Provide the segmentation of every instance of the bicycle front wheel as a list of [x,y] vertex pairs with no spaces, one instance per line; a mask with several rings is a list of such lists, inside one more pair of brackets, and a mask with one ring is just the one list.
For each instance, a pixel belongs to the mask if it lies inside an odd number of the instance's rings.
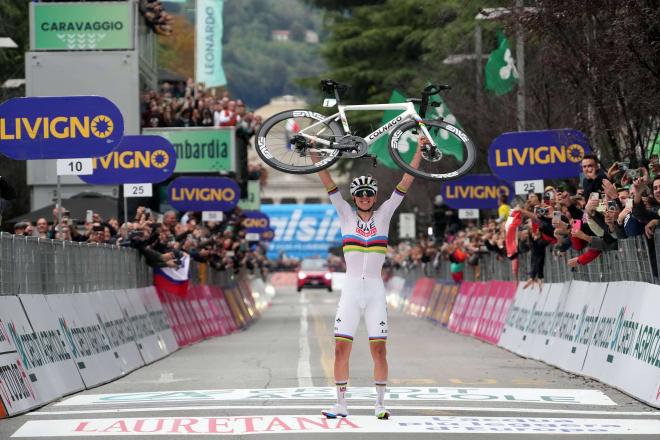
[[390,154],[395,163],[408,173],[414,176],[431,180],[447,181],[456,179],[468,173],[474,165],[476,158],[476,149],[473,143],[462,130],[441,120],[424,120],[423,122],[437,147],[422,153],[422,161],[417,169],[410,164],[416,150],[419,136],[424,135],[417,121],[409,121],[393,132],[390,137],[389,148]]
[[[301,135],[304,134],[312,136],[317,139],[334,142],[344,134],[339,126],[334,122],[320,123],[326,116],[307,110],[291,110],[276,114],[264,122],[257,136],[257,146],[256,150],[262,160],[275,169],[288,173],[297,174],[305,174],[314,173],[333,165],[339,158],[339,151],[328,147],[319,142],[313,145]],[[320,160],[314,164],[310,156],[311,151],[316,151]]]

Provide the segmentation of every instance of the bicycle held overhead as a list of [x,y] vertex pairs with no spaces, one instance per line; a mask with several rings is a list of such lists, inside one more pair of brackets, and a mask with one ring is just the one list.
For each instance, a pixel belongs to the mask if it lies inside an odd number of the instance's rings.
[[[303,109],[290,110],[276,114],[264,122],[257,136],[257,151],[262,160],[272,167],[284,172],[296,174],[314,173],[329,167],[341,158],[357,158],[372,157],[375,165],[375,157],[368,154],[369,146],[389,133],[388,150],[394,162],[406,172],[421,178],[443,181],[457,179],[470,171],[476,161],[476,150],[474,144],[463,130],[440,119],[425,119],[428,106],[438,107],[439,103],[430,101],[430,97],[450,88],[446,85],[431,84],[422,91],[421,98],[411,98],[402,103],[358,105],[341,105],[341,94],[350,87],[331,80],[322,80],[321,85],[324,92],[335,98],[325,98],[324,107],[337,107],[337,112],[329,116]],[[363,138],[352,133],[345,112],[376,111],[401,111],[391,120]],[[424,136],[430,141],[422,148],[422,162],[418,168],[411,166],[410,161],[420,136]],[[459,149],[453,147],[450,151],[442,148],[451,139],[454,145],[460,145]],[[317,161],[312,161],[310,153],[317,153]],[[414,107],[419,104],[419,111]]]

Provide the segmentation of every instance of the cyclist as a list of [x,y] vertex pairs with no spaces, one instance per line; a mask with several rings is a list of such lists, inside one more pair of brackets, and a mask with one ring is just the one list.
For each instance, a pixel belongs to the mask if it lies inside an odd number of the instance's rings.
[[[406,173],[388,200],[382,203],[378,210],[374,210],[378,189],[376,180],[370,176],[361,176],[354,179],[349,187],[356,211],[344,200],[327,170],[320,170],[318,174],[329,195],[330,200],[340,217],[344,256],[346,261],[346,278],[337,309],[335,320],[335,350],[334,373],[337,390],[337,404],[321,413],[328,418],[347,417],[348,413],[345,397],[349,375],[349,359],[353,339],[360,320],[360,314],[364,313],[370,344],[370,349],[374,365],[374,376],[376,392],[375,414],[378,419],[388,419],[390,415],[384,404],[388,368],[385,343],[388,335],[388,323],[385,290],[381,274],[387,248],[389,226],[392,215],[402,201],[415,177]],[[420,135],[416,152],[410,164],[415,168],[419,166],[421,158],[421,147],[429,141]],[[312,160],[318,163],[318,156],[312,155]]]

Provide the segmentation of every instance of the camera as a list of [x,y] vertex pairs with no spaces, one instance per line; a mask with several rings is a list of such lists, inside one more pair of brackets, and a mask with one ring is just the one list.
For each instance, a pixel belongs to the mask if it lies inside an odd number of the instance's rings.
[[618,165],[619,170],[624,171],[624,172],[628,170],[629,166],[629,162],[619,162]]
[[539,216],[544,216],[547,214],[548,210],[547,208],[543,207],[536,207],[535,209],[535,213]]
[[637,179],[640,175],[639,170],[637,169],[629,169],[627,172],[628,177],[632,180],[633,180]]
[[611,200],[607,202],[607,210],[610,211],[616,211],[618,210],[618,206],[616,202],[617,201]]

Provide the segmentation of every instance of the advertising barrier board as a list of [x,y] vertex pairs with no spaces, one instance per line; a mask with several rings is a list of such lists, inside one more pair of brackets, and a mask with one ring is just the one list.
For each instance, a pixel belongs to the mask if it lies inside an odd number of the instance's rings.
[[301,258],[312,256],[327,257],[329,247],[341,246],[342,242],[341,228],[337,212],[331,204],[263,204],[260,210],[270,218],[270,225],[275,231],[275,235],[268,249],[268,258],[277,258],[281,251],[289,257]]
[[515,295],[515,299],[508,312],[505,325],[502,331],[498,345],[520,355],[525,356],[530,355],[525,348],[527,346],[526,341],[532,337],[531,329],[532,317],[537,311],[542,309],[546,299],[546,295],[535,286],[525,289],[523,283],[519,283]]
[[144,365],[144,363],[136,343],[135,333],[131,327],[130,321],[126,319],[119,306],[116,299],[116,291],[99,291],[81,296],[88,301],[88,306],[92,308],[98,324],[102,327],[112,347],[112,353],[123,374],[126,374]]
[[237,183],[233,179],[222,177],[180,177],[171,182],[167,188],[168,202],[174,208],[182,212],[189,211],[230,211],[236,206],[240,197],[240,190]]
[[136,343],[145,364],[149,364],[164,357],[168,354],[163,340],[152,324],[147,311],[140,299],[139,292],[135,289],[128,289],[130,290],[116,292],[116,300],[124,316],[130,323],[136,338]]
[[142,303],[149,314],[149,316],[155,331],[160,335],[166,351],[168,354],[178,350],[179,346],[177,344],[171,327],[171,323],[158,297],[158,295],[154,286],[150,286],[138,289]]
[[576,177],[581,171],[580,164],[583,157],[591,152],[587,137],[581,131],[570,129],[515,132],[504,133],[493,140],[489,148],[488,160],[492,173],[505,181],[514,181],[538,179],[558,179]]
[[498,344],[502,330],[505,324],[508,311],[512,303],[517,287],[517,282],[499,281],[489,281],[487,288],[489,291],[484,308],[476,329],[473,334],[476,337],[492,344]]
[[106,156],[92,159],[93,174],[79,176],[83,181],[90,184],[158,183],[163,181],[172,175],[176,164],[176,155],[172,146],[167,140],[160,136],[131,136],[127,135],[122,138],[117,149]]
[[556,330],[554,336],[550,341],[549,350],[545,352],[543,360],[564,370],[579,374],[582,370],[589,347],[590,336],[595,327],[608,285],[607,283],[593,283],[581,281],[572,281],[564,304],[557,309],[558,314],[556,318]]
[[506,195],[509,202],[514,196],[514,190],[512,185],[492,175],[487,175],[468,175],[453,181],[442,184],[441,194],[445,203],[449,206],[456,209],[496,209],[499,205],[499,198],[501,194]]
[[10,416],[22,413],[39,406],[44,403],[36,397],[35,391],[28,377],[27,372],[23,366],[18,354],[15,352],[0,353],[0,415],[4,414]]
[[66,337],[67,348],[72,355],[78,369],[86,387],[90,388],[107,382],[122,375],[121,369],[116,361],[107,337],[98,322],[93,309],[86,305],[86,301],[82,300],[81,296],[87,294],[79,293],[77,294],[52,294],[46,295],[46,300],[54,315],[58,320],[62,330]]
[[0,105],[0,153],[17,160],[79,158],[105,156],[117,148],[123,136],[124,127],[122,114],[116,105],[106,98],[98,96],[68,96],[66,97],[46,97],[12,98]]
[[620,389],[656,407],[660,406],[660,321],[658,314],[660,307],[660,286],[639,282],[610,282],[607,287],[607,291],[599,313],[598,319],[584,336],[589,336],[590,343],[582,373],[595,378]]
[[18,296],[34,333],[33,334],[43,350],[45,364],[48,368],[45,372],[46,378],[55,388],[56,398],[83,390],[85,386],[66,342],[66,336],[60,323],[49,306],[44,295],[38,294],[22,294]]

